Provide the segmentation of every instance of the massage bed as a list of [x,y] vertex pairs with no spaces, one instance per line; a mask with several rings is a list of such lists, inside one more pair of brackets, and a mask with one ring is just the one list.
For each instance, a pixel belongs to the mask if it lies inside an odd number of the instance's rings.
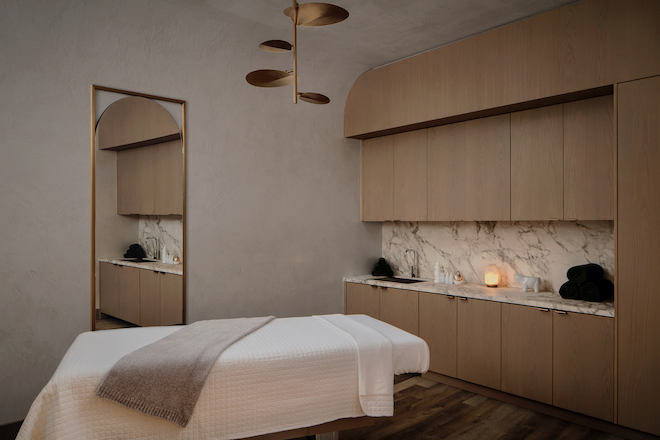
[[124,356],[170,335],[185,326],[134,328],[89,332],[79,335],[68,350],[53,376],[35,400],[18,434],[18,440],[59,439],[136,439],[145,440],[168,439],[240,439],[282,433],[276,438],[289,438],[336,430],[342,420],[359,422],[367,417],[391,416],[393,412],[392,386],[394,374],[427,372],[429,364],[429,348],[423,340],[395,327],[364,315],[325,315],[319,316],[275,319],[229,346],[213,364],[188,424],[183,428],[170,421],[147,415],[97,396],[96,391],[113,366]]

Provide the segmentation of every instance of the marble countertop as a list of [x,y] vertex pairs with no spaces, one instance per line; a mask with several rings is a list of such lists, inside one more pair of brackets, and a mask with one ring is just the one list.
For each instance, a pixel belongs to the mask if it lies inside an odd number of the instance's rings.
[[469,298],[479,299],[565,311],[609,317],[614,317],[614,307],[613,302],[590,302],[578,300],[570,300],[562,298],[558,293],[548,292],[522,292],[521,288],[507,287],[490,288],[480,284],[463,284],[459,285],[437,284],[430,280],[415,283],[407,284],[377,280],[371,278],[379,278],[369,275],[345,277],[344,282],[373,285],[391,288],[398,288],[423,292],[450,295]]
[[99,261],[125,266],[167,273],[178,275],[183,275],[183,268],[182,264],[168,264],[157,261],[153,261],[138,263],[132,261],[128,261],[118,258],[100,258]]

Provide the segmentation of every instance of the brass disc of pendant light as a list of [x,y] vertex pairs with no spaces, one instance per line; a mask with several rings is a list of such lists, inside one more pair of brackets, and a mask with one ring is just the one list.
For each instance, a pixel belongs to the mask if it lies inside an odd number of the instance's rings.
[[[297,26],[311,27],[331,25],[345,20],[349,15],[348,11],[338,6],[324,3],[307,3],[298,5],[298,15]],[[294,8],[290,7],[284,10],[284,14],[294,20]]]
[[288,52],[292,50],[292,45],[286,41],[280,40],[270,40],[260,44],[259,47],[261,49],[268,52],[279,53]]
[[330,102],[330,99],[326,96],[321,94],[315,93],[300,93],[299,96],[300,99],[306,102],[316,104],[326,104]]
[[291,85],[294,81],[294,77],[290,72],[278,70],[265,69],[250,72],[246,77],[246,81],[254,86],[263,87],[277,87]]

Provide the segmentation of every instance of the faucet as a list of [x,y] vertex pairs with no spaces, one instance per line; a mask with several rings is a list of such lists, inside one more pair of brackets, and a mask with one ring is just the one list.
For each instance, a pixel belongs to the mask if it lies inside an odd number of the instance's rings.
[[412,249],[406,249],[405,254],[406,258],[409,251],[413,253],[413,263],[410,268],[411,272],[411,277],[414,278],[419,277],[417,262],[417,254],[416,250]]
[[159,254],[160,254],[160,251],[159,242],[158,238],[152,236],[148,236],[145,241],[149,242],[147,241],[150,239],[156,240],[155,241],[155,246],[153,254],[153,259],[158,260],[162,259],[161,258]]

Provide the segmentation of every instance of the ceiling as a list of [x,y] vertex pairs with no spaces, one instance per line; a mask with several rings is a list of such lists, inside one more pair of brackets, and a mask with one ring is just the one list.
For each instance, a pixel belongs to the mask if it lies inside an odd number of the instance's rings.
[[[576,0],[350,0],[324,0],[349,10],[350,16],[343,22],[330,26],[299,29],[299,49],[302,57],[311,52],[324,54],[324,58],[335,58],[343,64],[349,62],[360,65],[363,71],[380,66],[534,15],[571,3]],[[288,0],[204,0],[208,5],[243,22],[249,22],[255,36],[270,35],[265,39],[282,39],[292,42],[291,21],[281,12],[293,3]]]

